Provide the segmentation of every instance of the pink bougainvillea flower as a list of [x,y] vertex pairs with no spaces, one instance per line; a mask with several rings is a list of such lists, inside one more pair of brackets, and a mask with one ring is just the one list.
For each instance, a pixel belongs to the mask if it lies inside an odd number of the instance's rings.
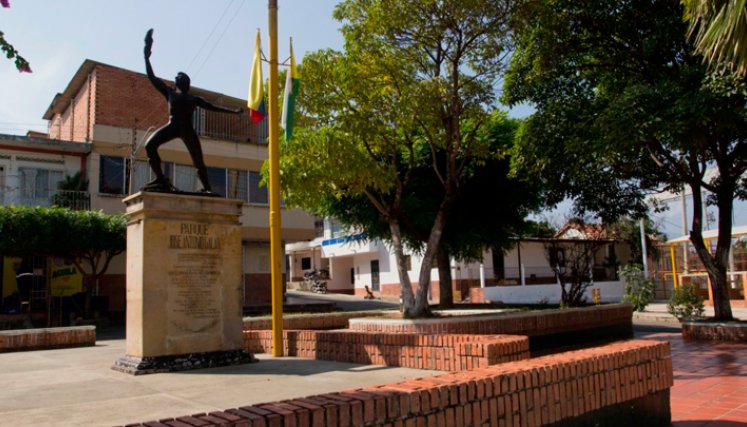
[[9,8],[10,6],[9,0],[0,0],[0,4],[5,8]]

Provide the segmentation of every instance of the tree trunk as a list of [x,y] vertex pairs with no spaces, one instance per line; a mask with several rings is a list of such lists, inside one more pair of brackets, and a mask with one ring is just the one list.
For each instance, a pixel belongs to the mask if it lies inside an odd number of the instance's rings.
[[728,259],[731,242],[731,231],[732,223],[731,216],[733,200],[730,192],[728,198],[721,195],[725,193],[716,195],[719,213],[719,221],[718,228],[719,234],[715,256],[712,256],[709,249],[706,245],[702,234],[703,204],[700,185],[690,183],[693,196],[693,213],[692,228],[690,232],[690,239],[700,259],[708,273],[713,298],[714,318],[721,321],[734,320],[729,299],[728,282],[726,273],[728,264]]
[[439,274],[439,308],[452,308],[454,305],[454,298],[450,262],[450,255],[447,249],[446,250],[441,244],[440,247],[436,254]]
[[401,301],[404,313],[407,313],[413,309],[415,305],[415,300],[412,287],[407,269],[405,264],[405,260],[401,236],[401,232],[398,220],[394,219],[390,219],[389,222],[392,244],[394,250],[401,290]]
[[431,271],[434,259],[438,250],[446,220],[446,214],[449,204],[448,191],[440,206],[435,218],[423,256],[419,275],[418,288],[416,294],[414,307],[409,311],[405,309],[405,316],[409,318],[428,317],[430,313],[428,294],[431,284]]
[[92,291],[97,288],[98,278],[97,274],[89,274],[87,280],[87,286],[85,292],[84,319],[92,319],[92,309],[91,311],[92,303]]

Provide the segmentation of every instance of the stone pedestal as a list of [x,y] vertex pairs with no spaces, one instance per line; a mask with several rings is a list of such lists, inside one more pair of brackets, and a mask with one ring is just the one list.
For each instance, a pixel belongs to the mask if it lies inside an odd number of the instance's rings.
[[115,362],[113,369],[133,374],[164,372],[246,363],[254,360],[250,353],[243,351],[242,320],[242,274],[240,217],[242,201],[222,198],[149,192],[141,192],[124,199],[129,218],[127,232],[127,288],[126,355]]

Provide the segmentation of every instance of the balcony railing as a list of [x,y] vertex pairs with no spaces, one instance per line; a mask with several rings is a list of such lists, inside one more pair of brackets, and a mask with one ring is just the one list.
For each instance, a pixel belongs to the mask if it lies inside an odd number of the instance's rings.
[[214,139],[241,142],[250,142],[260,144],[266,144],[268,135],[267,120],[262,120],[259,124],[254,124],[251,120],[248,113],[240,114],[230,114],[210,111],[198,107],[195,112],[194,121],[195,128],[199,135]]
[[76,210],[91,210],[91,200],[90,193],[86,191],[57,190],[51,197],[52,205],[56,207],[64,207]]

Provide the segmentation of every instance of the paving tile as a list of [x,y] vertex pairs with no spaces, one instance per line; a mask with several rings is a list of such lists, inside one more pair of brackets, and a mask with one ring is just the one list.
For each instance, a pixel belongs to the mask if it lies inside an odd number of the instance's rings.
[[671,403],[673,426],[678,427],[745,427],[747,423],[747,344],[688,342],[684,341],[680,333],[654,333],[640,336],[637,338],[668,341],[671,346],[674,377],[674,384],[671,390]]

